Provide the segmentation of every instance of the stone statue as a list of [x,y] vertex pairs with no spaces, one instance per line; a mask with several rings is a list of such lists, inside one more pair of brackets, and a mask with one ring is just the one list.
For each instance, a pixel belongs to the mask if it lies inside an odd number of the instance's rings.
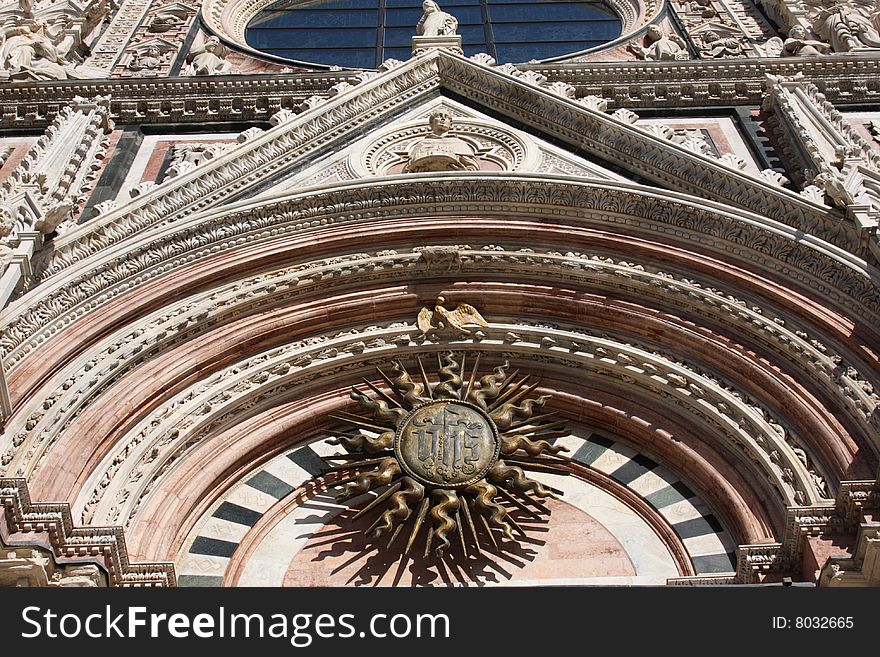
[[470,333],[462,327],[469,324],[473,324],[483,327],[489,327],[487,323],[475,308],[467,304],[458,304],[454,311],[450,311],[443,307],[446,299],[441,296],[437,296],[433,309],[426,307],[419,312],[417,319],[417,326],[424,334],[452,332]]
[[70,35],[59,41],[55,41],[59,34],[53,34],[47,24],[40,20],[25,20],[3,29],[0,44],[0,65],[10,80],[60,80],[84,77],[76,73],[74,66],[65,58],[75,43]]
[[456,34],[458,23],[457,19],[452,15],[441,10],[437,3],[433,0],[424,0],[422,5],[423,9],[423,14],[416,27],[416,34],[419,36],[450,36]]
[[448,135],[453,121],[447,111],[440,110],[433,112],[428,120],[432,133],[415,143],[409,153],[409,160],[403,170],[408,173],[434,171],[479,170],[479,164],[473,147],[465,141],[457,137]]
[[802,57],[822,55],[829,52],[830,48],[828,45],[822,42],[808,39],[806,30],[802,26],[796,25],[790,29],[787,39],[783,42],[782,52],[782,56],[798,56]]
[[656,25],[651,25],[647,31],[646,38],[647,46],[643,47],[636,44],[630,44],[629,48],[638,58],[657,61],[664,61],[689,58],[684,40],[676,34],[668,36]]
[[853,8],[842,5],[838,5],[832,9],[823,11],[813,26],[814,31],[829,42],[834,52],[847,52],[859,49],[870,48],[880,48],[880,35],[869,19]]
[[709,55],[714,58],[722,58],[741,57],[745,56],[742,45],[736,38],[722,37],[713,30],[706,30],[703,34],[703,41]]
[[204,44],[193,49],[188,56],[189,66],[186,74],[196,76],[225,74],[233,72],[232,66],[225,58],[228,51],[220,42],[216,36],[211,36]]
[[136,52],[127,67],[133,71],[153,71],[158,70],[161,66],[161,54],[159,50],[156,46],[150,46],[143,54]]

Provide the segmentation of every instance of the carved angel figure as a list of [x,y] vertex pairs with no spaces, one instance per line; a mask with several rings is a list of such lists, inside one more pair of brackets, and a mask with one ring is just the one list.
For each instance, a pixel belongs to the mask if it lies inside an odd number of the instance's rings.
[[426,307],[419,312],[417,319],[418,328],[425,334],[440,332],[462,332],[467,334],[471,332],[463,328],[466,324],[474,324],[484,327],[488,327],[487,323],[475,308],[467,304],[459,304],[452,312],[443,307],[446,298],[438,295],[433,309]]
[[232,72],[232,65],[225,59],[227,52],[226,47],[222,45],[217,37],[211,36],[204,44],[193,49],[188,56],[189,66],[187,70],[188,75],[196,76],[226,74]]
[[657,61],[664,61],[689,58],[685,43],[682,38],[675,34],[667,36],[658,25],[653,25],[648,28],[646,35],[647,46],[643,47],[633,43],[628,47],[638,58]]
[[792,57],[796,56],[803,57],[818,56],[829,52],[830,46],[820,41],[809,39],[804,27],[796,25],[791,28],[787,37],[784,42],[778,37],[770,38],[765,45],[766,56]]
[[723,58],[744,57],[745,55],[742,44],[736,39],[731,37],[723,37],[713,30],[706,30],[703,34],[704,51],[713,58]]
[[422,6],[424,12],[416,27],[416,34],[420,36],[448,36],[455,35],[457,30],[458,22],[456,18],[450,14],[441,10],[438,4],[433,0],[424,0]]

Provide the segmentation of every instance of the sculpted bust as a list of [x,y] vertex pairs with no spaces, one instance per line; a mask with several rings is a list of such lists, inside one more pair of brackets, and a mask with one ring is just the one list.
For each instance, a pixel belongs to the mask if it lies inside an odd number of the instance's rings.
[[419,172],[434,171],[479,170],[479,166],[475,152],[472,146],[460,138],[448,135],[452,124],[451,116],[445,110],[439,110],[431,114],[429,121],[432,133],[414,144],[409,154],[409,161],[404,168],[403,172]]
[[416,27],[416,34],[419,36],[450,36],[456,34],[458,22],[456,18],[450,14],[441,10],[438,4],[433,0],[424,0],[422,5],[423,9],[423,14]]

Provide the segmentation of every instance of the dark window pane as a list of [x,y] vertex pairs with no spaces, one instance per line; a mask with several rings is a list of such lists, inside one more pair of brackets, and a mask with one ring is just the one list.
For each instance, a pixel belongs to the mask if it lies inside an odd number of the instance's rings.
[[[411,40],[422,11],[422,0],[279,0],[257,15],[246,29],[246,39],[251,46],[274,56],[300,61],[354,68],[374,68],[380,60],[391,58],[405,60],[411,55]],[[562,0],[444,0],[439,4],[457,18],[466,55],[487,52],[501,62],[518,62],[559,57],[603,44],[620,36],[621,23],[612,10],[600,1],[573,2]],[[384,8],[384,28],[379,26],[380,11]],[[487,12],[492,25],[491,30],[484,24]],[[377,44],[380,34],[384,37],[381,50]],[[487,31],[491,33],[492,40],[487,43]]]
[[604,40],[614,38],[614,31],[617,26],[612,25],[608,30],[600,24],[588,22],[577,22],[573,23],[535,23],[527,25],[523,24],[493,24],[493,31],[496,42],[519,42],[523,41],[536,42],[554,42],[571,41]]
[[327,1],[321,0],[317,0],[310,2],[302,2],[299,0],[282,0],[271,5],[260,13],[277,11],[280,12],[296,12],[301,10],[318,8],[323,9],[376,9],[378,6],[377,0],[333,0]]
[[248,41],[256,48],[265,49],[342,48],[365,47],[375,48],[377,39],[376,29],[352,29],[324,30],[292,29],[288,30],[253,31],[248,34]]
[[383,61],[389,59],[396,59],[404,61],[410,58],[412,53],[411,45],[405,48],[384,48],[384,54]]
[[471,44],[475,45],[481,43],[485,44],[486,41],[484,25],[475,25],[473,26],[460,26],[458,32],[462,37],[463,44]]
[[489,13],[491,22],[527,22],[532,20],[565,22],[571,20],[615,20],[614,16],[606,11],[597,11],[592,5],[581,5],[577,3],[524,3],[520,4],[506,4],[490,6]]
[[497,44],[498,61],[522,62],[534,59],[545,59],[583,50],[599,45],[605,41],[594,41],[592,42],[562,42],[554,44],[536,44],[532,43],[512,44]]
[[[422,9],[420,7],[416,9],[405,8],[392,10],[386,10],[386,16],[385,25],[406,26],[410,29],[411,34],[415,36],[415,28],[422,15]],[[479,6],[466,6],[464,7],[457,7],[454,14],[460,25],[467,24],[482,24],[483,21],[482,12]]]
[[261,15],[249,24],[248,29],[311,27],[374,27],[378,25],[378,9],[370,10],[348,10],[344,11],[322,10],[309,10],[270,15],[269,20],[264,20]]
[[305,49],[299,50],[287,50],[270,53],[285,58],[300,61],[328,65],[336,65],[347,68],[372,68],[376,67],[375,56],[375,48],[368,49],[355,49],[347,50],[343,49],[309,50]]

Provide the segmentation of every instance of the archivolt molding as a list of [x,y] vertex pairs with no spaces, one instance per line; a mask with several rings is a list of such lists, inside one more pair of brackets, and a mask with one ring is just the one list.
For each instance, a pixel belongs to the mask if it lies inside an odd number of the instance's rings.
[[10,469],[33,478],[57,437],[69,430],[75,419],[107,389],[137,367],[174,346],[239,317],[277,303],[347,288],[399,283],[444,272],[467,278],[476,275],[515,276],[519,279],[560,283],[630,295],[654,307],[675,309],[704,317],[707,324],[722,327],[740,340],[746,339],[776,355],[773,362],[782,363],[814,383],[847,414],[864,435],[876,443],[878,396],[873,385],[874,373],[828,336],[818,336],[800,320],[758,301],[746,300],[714,284],[710,286],[679,275],[604,256],[578,253],[538,252],[531,249],[507,250],[495,244],[475,249],[460,247],[453,258],[423,246],[408,253],[389,250],[373,253],[359,253],[306,263],[236,282],[187,299],[149,315],[89,348],[19,411],[9,425],[0,463],[0,472]]
[[441,217],[468,215],[535,218],[549,218],[575,228],[620,227],[691,243],[696,252],[714,251],[739,258],[757,269],[768,269],[798,283],[874,326],[880,305],[868,268],[859,270],[851,258],[811,246],[818,242],[772,222],[671,193],[659,193],[634,185],[604,181],[593,183],[547,176],[475,175],[449,183],[449,178],[429,176],[386,178],[380,188],[367,183],[354,183],[231,211],[191,219],[156,231],[152,240],[143,235],[105,252],[40,287],[3,311],[0,347],[7,368],[15,369],[24,357],[72,322],[134,287],[195,262],[247,244],[251,250],[259,243],[309,236],[330,226],[346,226],[396,218],[431,226]]
[[128,527],[135,521],[142,499],[161,487],[161,478],[195,446],[252,415],[303,394],[303,385],[319,378],[324,386],[334,376],[352,375],[388,362],[389,358],[448,349],[477,349],[520,364],[539,363],[539,370],[548,366],[570,368],[591,381],[608,381],[650,397],[659,397],[682,408],[685,414],[738,449],[743,463],[776,489],[779,504],[816,503],[826,493],[817,473],[808,471],[808,457],[792,436],[788,437],[768,411],[683,362],[669,362],[658,352],[646,352],[630,344],[599,338],[571,329],[519,324],[496,324],[485,330],[485,335],[441,345],[417,337],[418,330],[412,325],[399,323],[367,330],[352,329],[333,336],[319,336],[265,352],[215,373],[156,409],[131,432],[118,450],[108,455],[75,507],[83,503],[82,520],[86,522],[119,522]]

